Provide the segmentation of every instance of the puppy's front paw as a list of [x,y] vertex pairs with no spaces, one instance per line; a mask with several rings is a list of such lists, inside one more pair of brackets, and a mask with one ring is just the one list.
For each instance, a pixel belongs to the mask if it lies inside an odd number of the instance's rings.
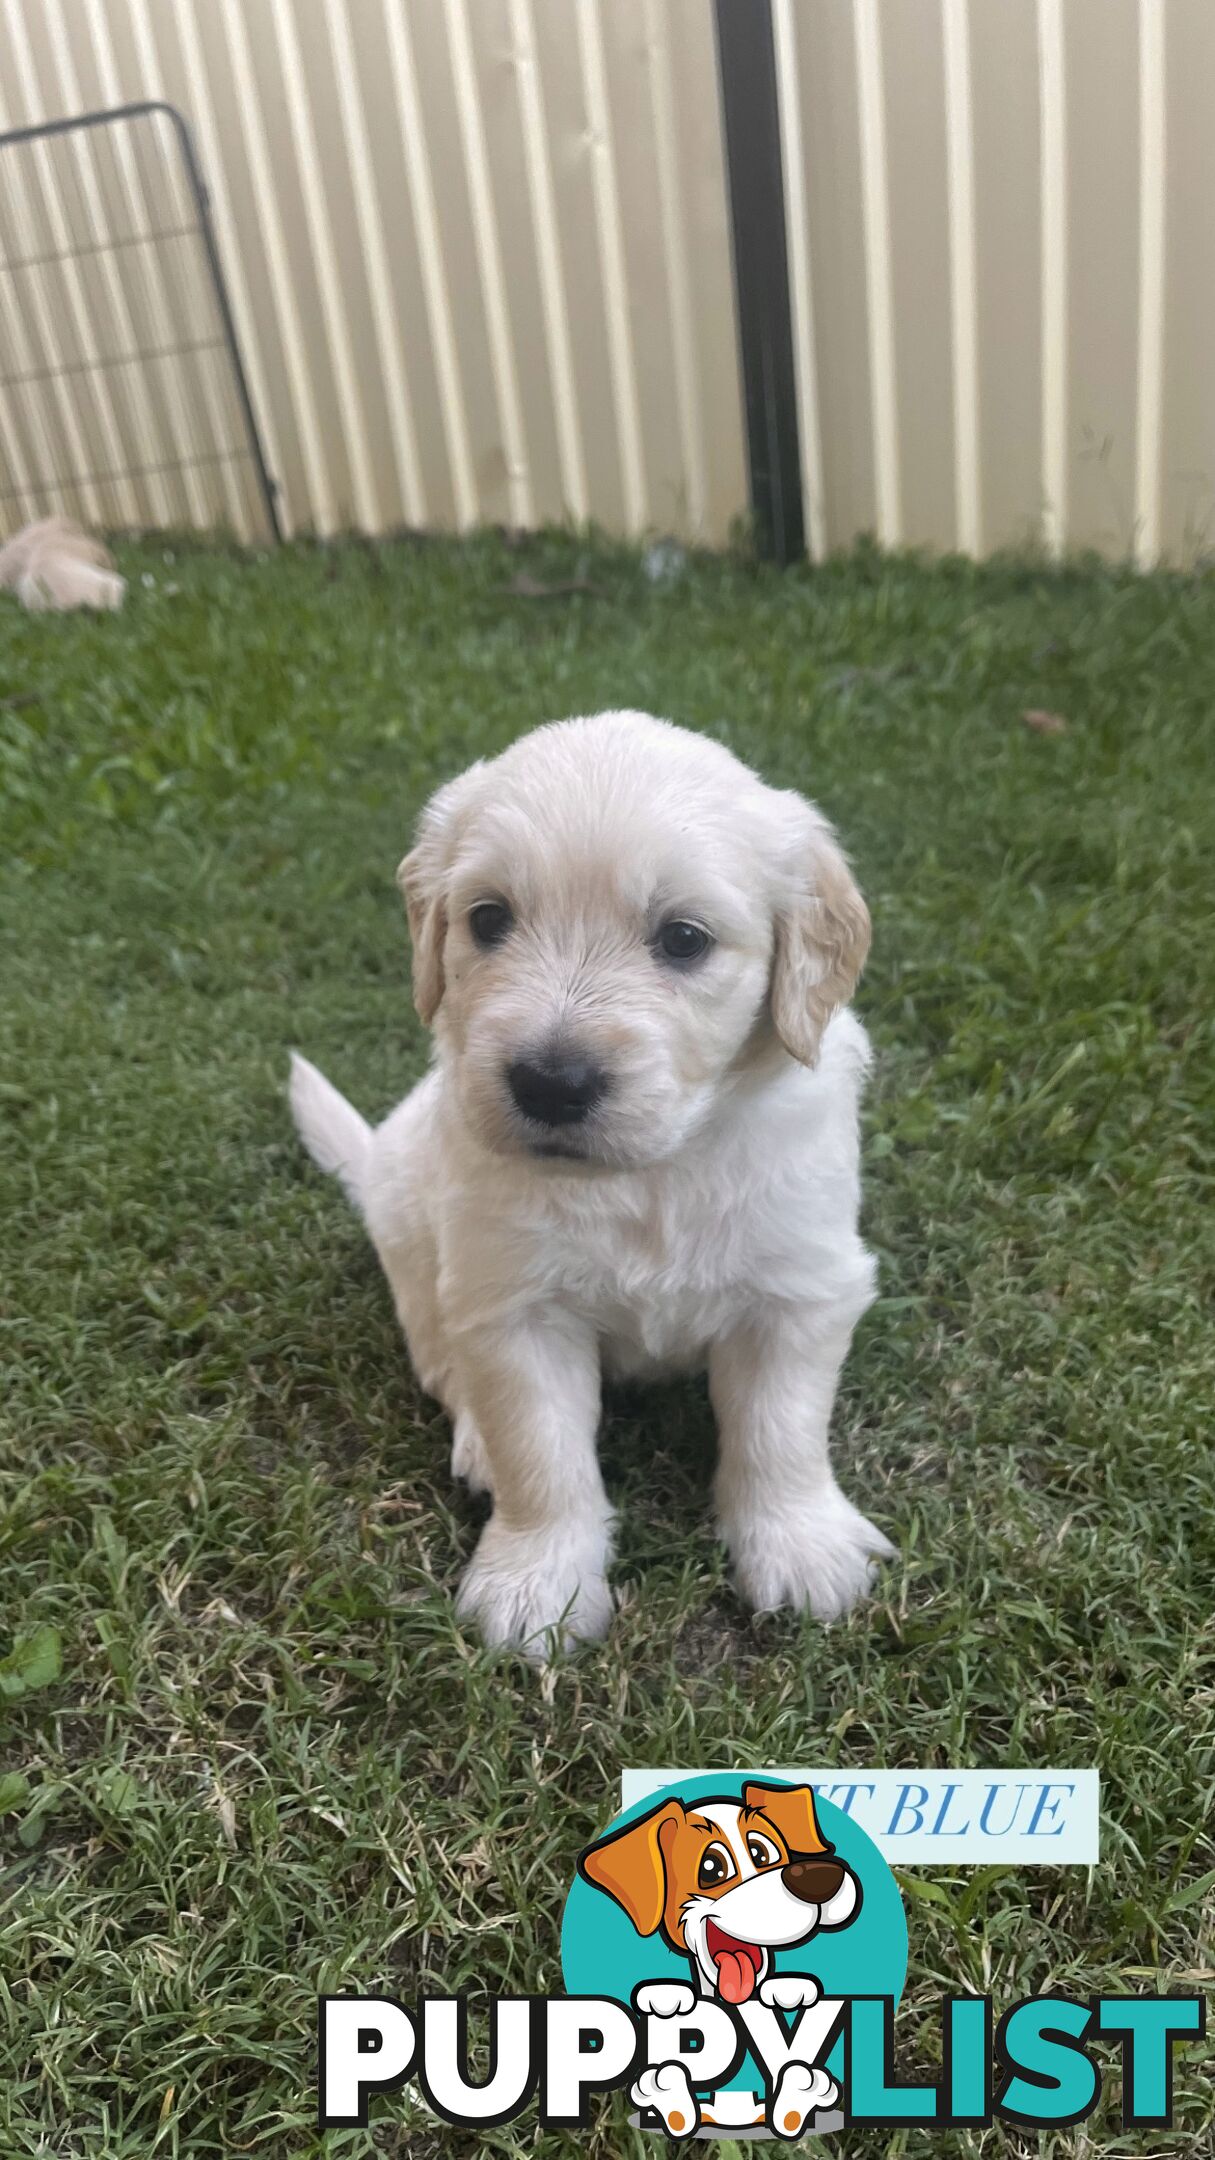
[[551,1637],[567,1650],[579,1641],[600,1639],[608,1630],[613,1607],[605,1572],[608,1555],[608,1523],[565,1523],[536,1532],[511,1529],[493,1517],[485,1527],[458,1594],[457,1608],[462,1618],[474,1620],[488,1646],[518,1647],[536,1662],[544,1662]]
[[771,2114],[771,2126],[779,2138],[792,2139],[800,2135],[811,2116],[835,2103],[840,2095],[834,2080],[824,2068],[811,2068],[796,2061],[789,2061],[782,2069],[774,2092]]
[[677,2137],[689,2135],[700,2126],[700,2110],[685,2070],[677,2061],[646,2068],[631,2087],[630,2097],[643,2114],[651,2109],[660,2116],[668,2133]]
[[722,1527],[734,1561],[739,1592],[759,1611],[790,1606],[828,1622],[843,1616],[870,1591],[878,1560],[892,1556],[894,1547],[833,1484],[812,1502],[802,1502],[787,1511],[761,1514],[739,1512]]
[[634,1991],[633,2003],[636,2010],[643,2015],[666,2019],[689,2016],[695,2005],[695,1993],[689,1984],[677,1981],[644,1983]]
[[781,2010],[793,2010],[807,2007],[817,2003],[821,1991],[818,1981],[813,1975],[796,1973],[775,1973],[760,1983],[758,1991],[759,2000],[766,2007]]

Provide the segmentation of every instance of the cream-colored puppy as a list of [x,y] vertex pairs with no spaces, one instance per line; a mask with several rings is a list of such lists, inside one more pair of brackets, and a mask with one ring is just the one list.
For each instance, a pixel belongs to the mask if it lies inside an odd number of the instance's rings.
[[374,1239],[422,1385],[442,1401],[454,1422],[453,1470],[493,1496],[493,1511],[463,1581],[459,1604],[490,1640],[542,1651],[549,1628],[569,1639],[599,1637],[608,1627],[611,1511],[596,1462],[601,1377],[707,1369],[719,1434],[716,1510],[742,1593],[759,1609],[789,1604],[830,1620],[852,1607],[890,1544],[841,1493],[828,1460],[828,1423],[853,1327],[873,1298],[874,1263],[858,1237],[858,1106],[869,1053],[865,1032],[845,1006],[869,946],[869,915],[826,821],[798,794],[770,789],[719,744],[641,713],[613,712],[542,727],[438,790],[400,871],[413,941],[415,1003],[436,1037],[433,1070],[375,1131],[304,1059],[295,1060],[291,1096],[297,1127],[318,1165],[339,1175]]

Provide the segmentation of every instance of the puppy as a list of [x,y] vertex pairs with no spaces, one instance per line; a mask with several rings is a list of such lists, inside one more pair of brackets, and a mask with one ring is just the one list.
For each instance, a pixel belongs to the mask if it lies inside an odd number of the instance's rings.
[[745,1786],[742,1801],[713,1798],[690,1808],[673,1799],[589,1847],[579,1860],[579,1873],[622,1907],[641,1936],[654,1935],[688,1958],[695,1991],[735,2005],[744,2004],[773,1973],[772,1951],[807,1942],[820,1929],[846,1926],[860,1911],[859,1880],[820,1835],[811,1787],[780,1787],[756,1783]]
[[25,526],[0,549],[0,589],[11,588],[28,611],[65,611],[80,607],[115,609],[121,605],[126,589],[125,580],[115,571],[112,559],[103,544],[89,536],[74,521],[55,516]]
[[874,1295],[874,1263],[858,1237],[858,1106],[869,1056],[866,1034],[846,1006],[869,946],[869,915],[827,822],[799,795],[770,788],[718,744],[641,713],[614,712],[543,726],[437,791],[399,872],[413,940],[414,1002],[436,1040],[432,1071],[374,1132],[308,1062],[295,1059],[291,1091],[296,1126],[318,1165],[337,1175],[368,1225],[422,1385],[443,1402],[454,1424],[453,1472],[492,1494],[494,1506],[460,1590],[459,1606],[489,1640],[542,1655],[550,1629],[565,1643],[603,1635],[612,1613],[607,1578],[612,1518],[595,1455],[601,1378],[707,1370],[720,1438],[715,1507],[742,1594],[759,1609],[790,1605],[832,1620],[863,1595],[888,1542],[841,1493],[828,1460],[828,1420],[850,1334]]

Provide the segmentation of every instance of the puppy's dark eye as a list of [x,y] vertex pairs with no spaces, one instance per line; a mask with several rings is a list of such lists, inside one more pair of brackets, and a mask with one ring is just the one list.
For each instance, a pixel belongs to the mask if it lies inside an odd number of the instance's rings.
[[775,1848],[765,1837],[753,1832],[747,1839],[748,1853],[754,1865],[758,1868],[770,1866],[778,1860],[779,1856]]
[[698,1870],[698,1887],[704,1890],[719,1887],[733,1872],[733,1865],[722,1846],[714,1844],[707,1849],[700,1859]]
[[469,912],[468,921],[472,936],[477,946],[487,950],[501,943],[510,930],[513,920],[510,908],[504,901],[488,900],[476,904]]
[[655,941],[655,949],[663,959],[676,964],[685,965],[696,962],[708,952],[713,941],[708,931],[696,923],[685,920],[672,920],[662,926]]

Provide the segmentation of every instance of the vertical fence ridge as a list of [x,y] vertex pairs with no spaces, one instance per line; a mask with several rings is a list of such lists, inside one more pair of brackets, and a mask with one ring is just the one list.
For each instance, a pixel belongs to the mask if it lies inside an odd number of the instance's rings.
[[1137,336],[1135,500],[1135,553],[1142,567],[1149,568],[1159,559],[1161,543],[1162,447],[1166,233],[1166,11],[1162,0],[1139,0],[1139,263]]
[[533,491],[496,209],[489,168],[466,0],[445,0],[445,22],[455,90],[464,168],[471,199],[474,242],[493,378],[505,453],[511,524],[525,527],[533,520]]
[[[68,255],[63,264],[63,283],[74,334],[83,348],[89,341],[89,313],[78,264],[70,255],[71,230],[52,153],[44,142],[30,153],[53,244]],[[38,116],[42,100],[31,45],[19,4],[10,0],[8,15],[24,119]],[[90,385],[100,432],[104,438],[109,469],[120,471],[126,463],[119,424],[108,384],[103,380]],[[138,508],[125,482],[112,485],[111,499],[120,506],[116,519],[110,520],[101,486],[87,485],[83,492],[96,506],[91,514],[105,522],[127,522],[137,518]],[[42,295],[40,274],[31,271],[32,303],[42,317],[49,348],[55,345],[54,319]],[[76,471],[88,471],[89,459],[79,429],[74,427]]]
[[859,115],[865,284],[869,321],[869,351],[878,537],[887,545],[898,546],[903,536],[889,194],[889,167],[885,117],[885,89],[880,16],[876,0],[853,0],[855,49]]
[[[108,22],[100,0],[84,0],[86,21],[103,98],[112,107],[122,103],[122,93]],[[132,223],[151,223],[143,180],[124,130],[118,130],[114,148]],[[157,250],[151,249],[148,270],[156,301],[167,325],[173,320],[173,302],[168,277]],[[196,525],[211,522],[209,505],[196,467],[189,465],[183,473],[183,484],[192,509],[191,522]],[[192,424],[188,413],[186,396],[173,370],[169,371],[166,405],[175,416],[178,440],[188,440]],[[232,465],[222,464],[217,475],[237,530],[243,527],[244,506],[239,476]],[[222,402],[214,397],[211,376],[203,367],[199,374],[210,426],[217,440],[220,435]],[[173,440],[172,423],[167,438]]]
[[[65,111],[81,110],[85,103],[73,56],[71,38],[62,0],[42,0],[50,51]],[[98,259],[109,308],[124,350],[136,348],[138,335],[122,281],[112,255],[103,252]],[[69,151],[92,199],[87,213],[92,221],[96,217],[97,179],[97,148],[91,140],[77,139]],[[149,491],[161,504],[158,522],[174,523],[173,497],[167,473],[155,472],[149,476]],[[205,519],[208,507],[206,493],[195,470],[184,477],[188,500],[193,494]],[[138,419],[132,410],[129,389],[122,385],[127,427],[135,438],[139,435]],[[138,522],[139,506],[135,487],[127,486],[127,501],[132,507],[131,523]],[[154,436],[152,462],[159,463],[162,446]],[[123,465],[132,463],[131,452],[123,451]]]
[[374,174],[351,33],[348,0],[324,0],[336,85],[371,308],[379,373],[384,392],[399,490],[410,522],[421,525],[426,518],[426,504],[415,419],[401,325],[395,305],[382,210]]
[[330,465],[324,451],[324,437],[299,304],[292,274],[263,114],[258,98],[251,53],[240,0],[218,0],[217,18],[223,30],[236,91],[235,115],[239,121],[250,168],[267,273],[283,335],[284,361],[296,418],[301,460],[306,474],[316,527],[323,533],[333,533],[339,523]]
[[542,325],[553,401],[561,481],[567,515],[580,525],[589,517],[590,499],[574,366],[566,286],[539,59],[531,0],[511,0],[511,23],[528,196],[541,297]]
[[379,521],[379,500],[359,373],[353,351],[326,188],[322,173],[309,91],[298,36],[293,0],[265,0],[273,29],[284,86],[290,130],[298,166],[309,231],[309,244],[328,341],[329,355],[342,408],[356,523],[374,530]]
[[1038,0],[1037,19],[1040,89],[1041,166],[1040,174],[1042,359],[1041,363],[1043,536],[1048,551],[1057,557],[1066,546],[1068,530],[1068,267],[1065,50],[1062,0]]
[[943,0],[942,30],[945,77],[946,132],[954,437],[955,505],[958,547],[974,555],[981,551],[980,460],[977,293],[974,182],[973,99],[971,76],[969,0]]
[[694,332],[687,229],[676,148],[675,96],[665,0],[646,0],[647,52],[663,246],[670,310],[674,385],[689,526],[694,538],[702,534],[708,497],[708,488],[697,353]]
[[622,483],[626,529],[635,534],[644,531],[649,516],[641,422],[620,201],[599,14],[594,0],[572,0],[577,27],[583,91],[586,107],[599,262],[606,309],[608,349]]
[[402,131],[402,145],[409,182],[425,304],[439,391],[441,425],[449,464],[457,528],[465,531],[477,521],[477,496],[464,391],[423,120],[412,41],[403,0],[382,0],[392,78]]
[[[191,122],[198,137],[206,182],[214,207],[239,336],[272,472],[277,476],[277,510],[283,530],[289,533],[293,523],[290,493],[284,483],[281,443],[259,330],[259,317],[251,299],[241,224],[234,213],[219,138],[215,109],[190,0],[178,0],[175,22],[191,89]],[[129,18],[145,95],[170,101],[149,14],[150,0],[127,0]]]
[[[61,0],[43,0],[43,13],[58,90],[66,110],[79,110],[83,101]],[[63,162],[75,171],[82,212],[94,233],[98,193],[95,145],[78,137],[63,146]],[[135,345],[138,336],[112,255],[102,252],[97,261],[111,319],[117,324],[120,341],[128,351]],[[124,418],[119,418],[119,386],[111,386],[103,374],[95,386],[104,396],[113,418],[120,465],[126,469],[134,461],[126,439],[138,437],[138,422],[131,405],[129,387],[124,383],[120,386]],[[158,522],[173,523],[172,497],[167,475],[157,472],[150,475],[150,491],[162,504]],[[124,521],[133,524],[140,522],[140,505],[135,485],[125,479],[114,483],[116,495],[125,503]],[[82,286],[78,286],[85,312],[83,320],[88,321],[88,305]],[[82,344],[87,342],[87,330],[81,329]]]

